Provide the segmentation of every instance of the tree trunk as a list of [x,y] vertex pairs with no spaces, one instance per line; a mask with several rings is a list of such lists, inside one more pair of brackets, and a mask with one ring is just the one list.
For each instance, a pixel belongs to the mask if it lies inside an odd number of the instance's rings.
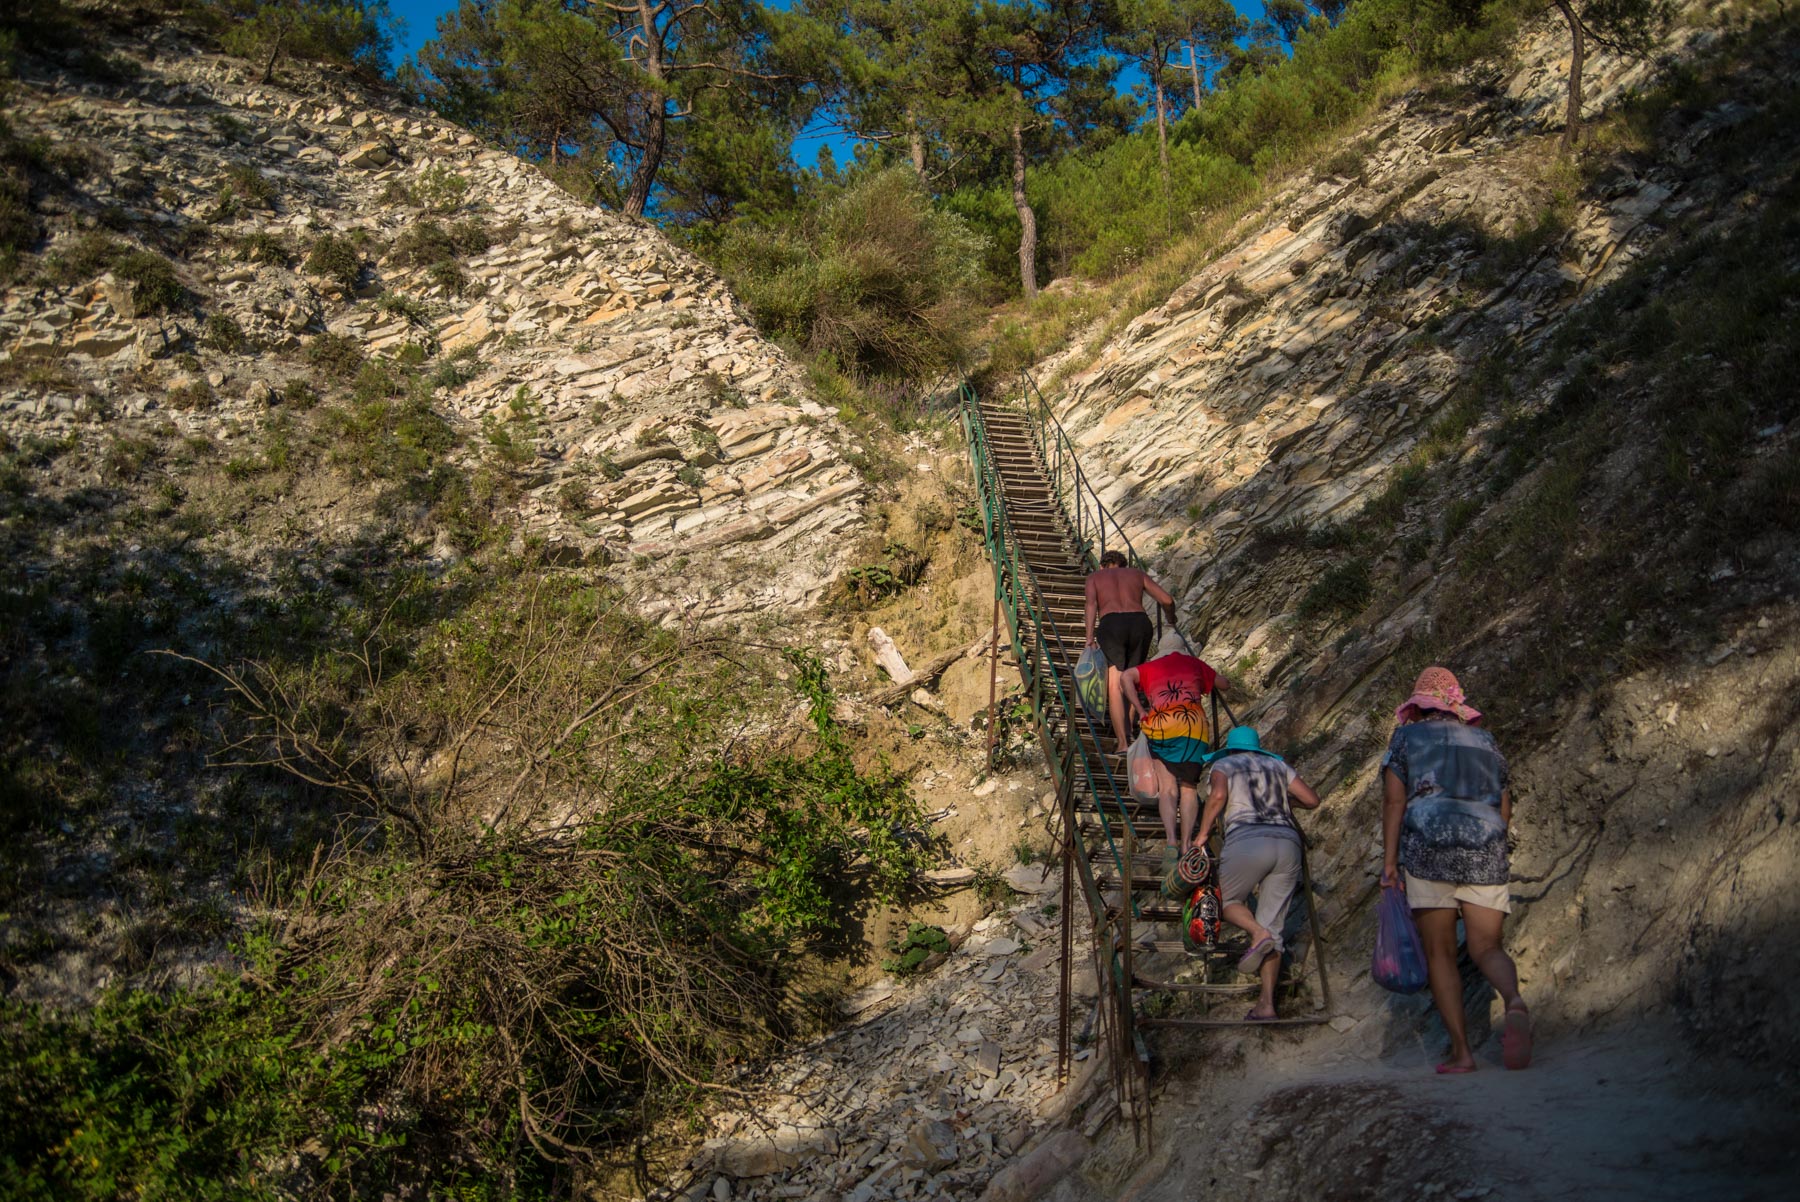
[[1195,43],[1190,39],[1189,48],[1190,68],[1192,72],[1194,99],[1196,109],[1200,106],[1202,98],[1202,89],[1201,72],[1197,62]]
[[1159,145],[1159,163],[1162,187],[1165,194],[1170,193],[1172,185],[1167,132],[1167,106],[1161,75],[1154,78],[1155,107]]
[[273,43],[260,81],[262,86],[269,86],[273,84],[274,78],[274,72],[285,43],[287,31],[284,29],[277,34]]
[[1580,137],[1585,41],[1583,27],[1569,0],[1552,0],[1568,25],[1572,39],[1572,53],[1569,78],[1566,126],[1562,144],[1565,150],[1573,150],[1577,145]]
[[1025,192],[1026,168],[1022,122],[1015,121],[1011,130],[1012,156],[1012,190],[1014,203],[1021,225],[1019,257],[1023,295],[1028,300],[1034,299],[1038,291],[1035,279],[1035,245],[1037,234],[1037,222]]
[[[649,98],[649,126],[645,136],[642,157],[633,174],[631,184],[623,203],[623,213],[630,217],[643,217],[665,148],[667,116],[666,99],[658,87]],[[655,15],[648,0],[637,0],[640,24],[645,44],[644,71],[659,85],[664,78],[661,40],[655,25]]]
[[923,132],[909,119],[909,131],[908,138],[911,163],[921,183],[926,182],[926,172],[927,166],[925,142]]

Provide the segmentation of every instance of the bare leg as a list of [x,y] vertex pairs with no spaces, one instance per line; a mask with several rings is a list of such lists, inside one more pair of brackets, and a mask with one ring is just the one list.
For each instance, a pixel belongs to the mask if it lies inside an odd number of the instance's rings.
[[[1166,847],[1171,848],[1180,848],[1177,838],[1178,783],[1165,764],[1153,759],[1153,765],[1157,779],[1159,808],[1165,831]],[[1191,816],[1184,811],[1180,816],[1189,824],[1182,829],[1191,829]]]
[[1413,910],[1413,914],[1420,934],[1427,961],[1429,983],[1434,1002],[1451,1040],[1451,1050],[1448,1065],[1461,1068],[1473,1068],[1475,1064],[1467,1042],[1462,983],[1457,967],[1456,922],[1458,915],[1454,908]]
[[1123,753],[1127,744],[1127,718],[1124,704],[1122,686],[1122,674],[1119,669],[1109,664],[1107,668],[1108,710],[1116,741],[1114,753]]
[[1501,943],[1504,914],[1500,911],[1463,902],[1461,910],[1470,957],[1503,1000],[1508,1009],[1520,1009],[1525,1006],[1518,987],[1515,963],[1503,949]]
[[1223,918],[1248,933],[1252,944],[1269,937],[1271,932],[1257,922],[1249,907],[1241,903],[1229,903],[1222,908]]
[[1276,953],[1266,957],[1262,962],[1259,969],[1260,981],[1260,993],[1258,1003],[1251,1013],[1255,1016],[1273,1018],[1277,1014],[1274,999],[1274,994],[1279,974],[1282,957]]
[[1180,846],[1184,851],[1190,845],[1197,822],[1198,809],[1197,786],[1183,782],[1179,786],[1179,801],[1181,836]]

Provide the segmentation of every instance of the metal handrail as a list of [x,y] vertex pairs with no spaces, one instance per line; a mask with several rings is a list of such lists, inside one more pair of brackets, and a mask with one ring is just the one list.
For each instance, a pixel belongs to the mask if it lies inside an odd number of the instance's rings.
[[1143,570],[1145,565],[1115,516],[1103,505],[1081,466],[1072,441],[1055,417],[1052,409],[1028,372],[1020,369],[1020,397],[1053,492],[1071,520],[1077,543],[1090,571],[1098,567],[1100,558],[1107,550],[1109,524],[1126,555],[1129,566]]
[[[984,532],[991,561],[996,565],[996,587],[1006,605],[1014,651],[1023,671],[1029,669],[1028,687],[1035,689],[1047,679],[1070,727],[1070,741],[1095,804],[1104,816],[1105,798],[1100,785],[1102,780],[1122,823],[1130,822],[1115,778],[1109,770],[1096,774],[1085,746],[1074,731],[1075,722],[1084,722],[1097,747],[1102,746],[1100,727],[1078,698],[1072,698],[1051,658],[1045,634],[1065,663],[1074,660],[1042,601],[1043,593],[1032,567],[1019,554],[1006,513],[1000,480],[991,455],[974,391],[965,384],[962,393],[965,431],[977,465],[977,484],[983,504]],[[1102,822],[1111,854],[1124,880],[1127,876],[1124,858],[1113,839],[1110,825]],[[1038,633],[1032,650],[1027,650],[1018,619],[1026,616]],[[1050,740],[1042,711],[1037,716],[1042,739]],[[1125,894],[1133,909],[1137,905],[1126,887]],[[1024,601],[1025,612],[1021,615],[1019,602]],[[1014,588],[1005,587],[1009,578]]]

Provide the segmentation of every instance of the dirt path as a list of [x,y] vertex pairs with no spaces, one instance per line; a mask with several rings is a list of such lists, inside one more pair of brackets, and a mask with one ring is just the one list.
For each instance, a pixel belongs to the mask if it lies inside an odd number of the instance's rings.
[[[1221,1057],[1218,1071],[1167,1086],[1159,1100],[1158,1152],[1110,1196],[1141,1202],[1188,1202],[1199,1193],[1226,1192],[1237,1202],[1311,1198],[1426,1198],[1664,1202],[1793,1198],[1800,1161],[1800,1114],[1789,1092],[1743,1068],[1686,1060],[1674,1030],[1647,1026],[1632,1038],[1619,1033],[1546,1039],[1531,1070],[1509,1073],[1500,1066],[1497,1038],[1478,1050],[1482,1070],[1468,1077],[1438,1077],[1426,1048],[1414,1045],[1364,1058],[1330,1035],[1248,1038]],[[1066,1186],[1063,1202],[1083,1195]]]

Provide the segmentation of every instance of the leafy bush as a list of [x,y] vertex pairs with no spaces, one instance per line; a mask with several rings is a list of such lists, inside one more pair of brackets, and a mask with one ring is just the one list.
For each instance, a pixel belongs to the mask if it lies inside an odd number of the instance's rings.
[[308,362],[324,374],[346,382],[354,378],[362,368],[365,358],[359,343],[348,336],[327,332],[316,336],[306,345],[305,356]]
[[306,270],[336,283],[346,292],[353,292],[360,282],[364,267],[362,255],[353,241],[330,234],[324,234],[314,241],[309,250],[305,263]]
[[1338,564],[1324,572],[1303,596],[1298,607],[1298,615],[1304,620],[1331,614],[1354,615],[1367,604],[1372,594],[1372,583],[1368,561],[1359,557]]
[[290,266],[294,260],[294,251],[282,237],[265,232],[259,231],[243,236],[238,240],[237,249],[240,258],[246,261],[281,266]]
[[458,252],[455,242],[440,224],[431,220],[421,220],[410,225],[395,242],[389,252],[389,260],[401,266],[424,266],[445,260],[454,260]]
[[393,21],[386,0],[211,0],[227,19],[223,41],[227,51],[262,64],[264,82],[269,82],[283,55],[353,67],[372,77],[379,76],[392,45],[391,29]]
[[470,181],[466,177],[441,164],[432,164],[421,173],[414,190],[421,204],[435,212],[445,214],[453,213],[462,207],[470,187]]
[[791,226],[738,222],[728,228],[717,252],[725,272],[764,331],[834,360],[850,372],[919,379],[963,360],[970,326],[981,244],[960,219],[934,208],[909,171],[896,168],[865,177]]
[[883,961],[881,966],[884,971],[903,976],[916,972],[925,961],[935,954],[948,954],[951,948],[948,936],[942,928],[915,921],[910,923],[904,936],[897,936],[890,944],[891,958]]
[[[783,1018],[784,967],[810,944],[837,932],[860,897],[889,896],[923,865],[922,817],[901,777],[858,770],[835,722],[823,667],[802,655],[777,660],[663,629],[631,612],[616,595],[572,579],[518,579],[506,572],[474,596],[407,590],[346,616],[343,645],[298,668],[256,665],[220,669],[237,706],[232,758],[288,765],[329,785],[347,813],[346,841],[280,886],[270,918],[243,942],[244,976],[171,992],[117,991],[83,1014],[0,1008],[0,1090],[33,1103],[0,1133],[0,1166],[27,1197],[374,1197],[429,1175],[434,1191],[475,1196],[499,1179],[512,1197],[548,1197],[560,1163],[594,1169],[609,1145],[693,1098],[767,1043]],[[813,725],[805,741],[745,742],[739,728],[746,712],[777,714],[793,704],[778,670],[797,686]],[[426,782],[410,769],[423,756],[454,767]]]
[[247,348],[249,341],[238,322],[228,314],[214,313],[206,318],[200,340],[204,346],[227,353],[234,353]]

